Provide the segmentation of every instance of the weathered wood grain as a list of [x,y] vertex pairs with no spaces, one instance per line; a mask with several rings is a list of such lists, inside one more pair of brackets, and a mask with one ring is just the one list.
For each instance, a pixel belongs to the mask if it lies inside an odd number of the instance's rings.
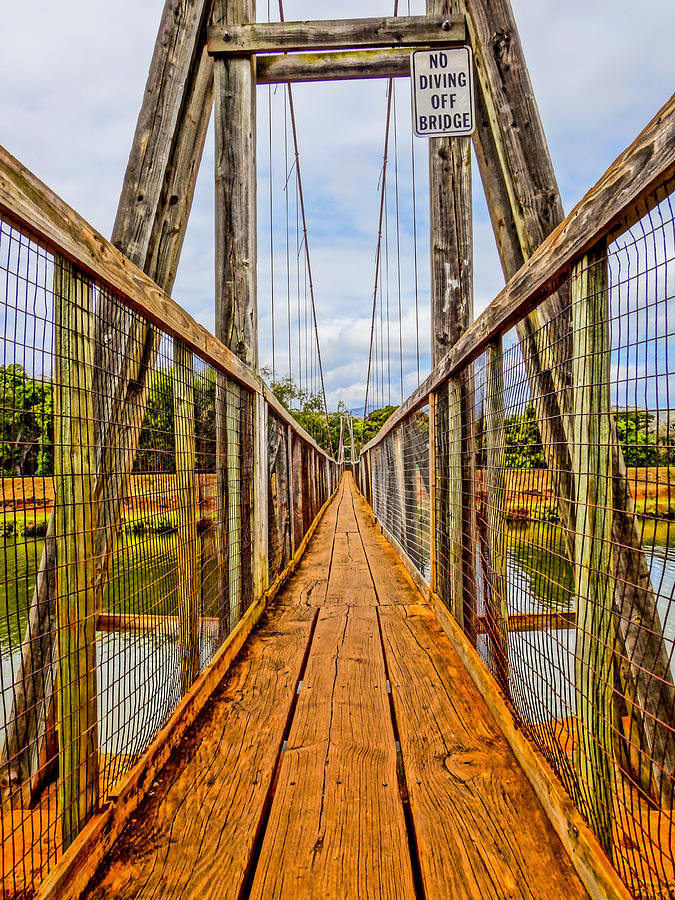
[[[256,140],[256,91],[255,56],[219,58],[214,61],[215,182],[216,186],[215,239],[215,264],[216,292],[215,332],[217,337],[244,362],[256,370],[258,363],[257,277]],[[255,22],[255,0],[217,0],[214,6],[214,17],[230,28],[230,23]]]
[[430,605],[441,626],[515,755],[572,863],[591,897],[630,900],[631,895],[610,863],[597,840],[550,766],[525,737],[515,722],[511,711],[499,690],[496,682],[486,668],[480,656],[436,595],[430,595]]
[[586,255],[575,269],[572,285],[572,358],[575,414],[574,419],[573,462],[578,494],[584,502],[577,505],[574,561],[577,632],[575,655],[575,706],[580,728],[575,755],[575,765],[579,781],[581,808],[609,856],[612,852],[613,794],[614,790],[613,737],[614,726],[612,705],[614,685],[613,662],[614,634],[612,567],[612,488],[610,368],[611,364],[608,276],[605,248],[600,246],[591,254]]
[[99,797],[96,625],[102,605],[102,592],[97,589],[94,567],[98,507],[94,500],[94,436],[92,384],[93,380],[93,296],[91,284],[77,273],[69,263],[57,259],[54,269],[54,537],[57,564],[56,592],[58,684],[57,699],[57,728],[59,752],[59,774],[58,789],[62,847],[67,848],[98,807]]
[[265,808],[312,625],[314,610],[287,605],[262,624],[248,652],[237,662],[222,690],[213,697],[196,730],[186,736],[166,769],[156,778],[156,785],[136,814],[137,822],[143,822],[142,829],[131,824],[117,844],[98,881],[86,895],[90,897],[151,897],[159,891],[165,896],[188,890],[193,897],[220,898],[226,885],[228,896],[238,896],[247,875],[251,852]]
[[257,58],[257,84],[264,84],[398,77],[410,77],[410,49],[390,49],[330,52],[262,55]]
[[502,341],[500,337],[487,346],[486,355],[486,384],[485,414],[487,530],[486,615],[490,645],[490,667],[505,693],[509,692],[507,577],[505,486],[505,428]]
[[213,54],[243,54],[330,49],[440,45],[464,41],[466,33],[463,17],[437,15],[432,17],[426,16],[401,16],[385,18],[362,18],[341,20],[265,22],[253,23],[244,18],[223,20],[223,24],[208,29],[208,51]]
[[515,758],[429,608],[428,606],[393,606],[379,609],[386,655],[425,892],[430,897],[476,898],[512,898],[587,897],[586,893]]
[[179,341],[174,341],[173,415],[175,442],[177,514],[178,522],[177,564],[178,576],[179,641],[182,693],[186,694],[199,673],[199,630],[200,596],[197,523],[198,491],[196,475],[195,430],[194,362],[192,353]]
[[[282,758],[278,783],[250,897],[415,897],[403,811],[398,792],[395,748],[376,612],[373,607],[336,607],[321,611],[287,746]],[[345,577],[335,574],[338,583]]]
[[[437,365],[473,321],[473,252],[471,162],[471,138],[444,137],[429,139],[429,166],[431,261],[431,346],[432,368]],[[453,8],[452,0],[426,0],[427,15],[449,16]]]

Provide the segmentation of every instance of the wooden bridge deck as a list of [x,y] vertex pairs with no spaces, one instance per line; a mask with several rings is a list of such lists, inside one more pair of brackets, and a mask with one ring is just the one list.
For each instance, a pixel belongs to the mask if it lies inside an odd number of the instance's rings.
[[572,898],[587,896],[519,766],[446,637],[385,540],[377,533],[367,507],[347,477],[327,510],[297,570],[201,716],[97,874],[89,897],[300,898]]

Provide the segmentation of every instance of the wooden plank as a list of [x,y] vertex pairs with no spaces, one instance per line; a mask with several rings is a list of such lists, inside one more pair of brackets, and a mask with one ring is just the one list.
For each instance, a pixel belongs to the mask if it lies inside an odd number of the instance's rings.
[[281,763],[276,790],[250,896],[254,898],[341,897],[415,897],[403,810],[398,791],[396,754],[376,612],[374,608],[335,608],[321,610],[289,737]]
[[[96,629],[100,632],[107,632],[128,631],[141,633],[148,631],[163,635],[172,636],[179,634],[180,626],[180,618],[176,616],[146,615],[132,615],[101,613],[98,617]],[[198,627],[215,631],[219,628],[220,622],[218,618],[210,617],[200,617],[198,621]]]
[[183,891],[208,899],[221,896],[225,884],[229,896],[238,896],[246,879],[256,836],[260,827],[292,705],[315,614],[312,609],[286,605],[264,623],[199,721],[199,727],[183,741],[179,751],[160,775],[136,816],[138,824],[127,829],[115,846],[87,895],[92,898],[138,898]]
[[391,49],[285,54],[262,55],[257,58],[257,84],[266,84],[361,79],[410,76],[410,49]]
[[380,440],[408,414],[425,403],[429,392],[480,354],[494,337],[505,332],[559,286],[568,276],[575,261],[601,239],[634,224],[645,212],[640,203],[675,175],[675,94],[662,108],[635,140],[617,159],[597,183],[534,253],[434,370],[387,421],[376,437],[363,448],[363,453]]
[[[510,614],[508,620],[508,630],[510,634],[533,631],[544,631],[567,630],[575,629],[577,618],[575,611],[569,612],[533,613],[524,613]],[[488,633],[488,624],[485,616],[478,616],[476,620],[477,624],[477,634],[483,634]]]
[[54,480],[55,547],[58,566],[56,577],[56,607],[58,630],[58,650],[57,728],[59,747],[58,797],[62,847],[67,849],[97,808],[99,801],[96,623],[102,606],[102,592],[96,589],[95,568],[95,542],[98,508],[94,501],[93,366],[93,295],[90,283],[79,275],[68,262],[56,259],[54,267]]
[[174,389],[173,394],[176,473],[176,488],[178,523],[177,566],[178,573],[179,643],[182,693],[186,694],[199,673],[199,629],[200,597],[197,524],[198,490],[196,475],[194,396],[194,365],[192,353],[179,341],[174,341]]
[[401,16],[385,18],[363,18],[339,20],[286,21],[282,22],[253,23],[242,18],[236,25],[231,18],[225,25],[211,27],[208,31],[208,47],[211,54],[245,54],[278,52],[407,46],[435,46],[464,41],[466,33],[463,17],[435,15],[437,16]]
[[575,766],[580,784],[580,805],[604,849],[611,855],[614,781],[613,747],[614,631],[612,565],[612,513],[611,402],[610,394],[611,362],[608,273],[605,247],[601,245],[576,265],[572,284],[572,355],[574,403],[574,438],[572,448],[578,503],[576,516],[574,565],[577,620],[575,659],[575,698],[579,731],[575,749]]
[[432,594],[430,598],[431,607],[455,651],[464,665],[500,730],[508,742],[578,874],[591,897],[630,900],[631,895],[610,863],[597,840],[550,766],[525,737],[514,719],[511,711],[475,648],[461,631],[438,597]]
[[[256,91],[255,58],[250,56],[221,58],[214,61],[215,102],[216,257],[215,262],[216,284],[215,335],[243,361],[256,370],[258,365],[256,155]],[[255,0],[217,0],[214,6],[214,19],[226,23],[255,21]]]
[[474,898],[479,897],[555,897],[581,898],[587,895],[522,770],[429,608],[425,605],[379,608],[386,657],[425,894],[430,897]]
[[486,379],[485,416],[487,523],[486,617],[490,642],[490,668],[505,692],[509,692],[507,576],[506,534],[505,455],[505,425],[502,342],[499,337],[487,347],[486,354]]

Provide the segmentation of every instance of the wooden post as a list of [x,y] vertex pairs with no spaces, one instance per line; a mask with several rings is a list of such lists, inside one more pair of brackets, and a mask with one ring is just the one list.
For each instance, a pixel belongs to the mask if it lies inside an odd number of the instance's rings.
[[96,588],[94,563],[98,507],[94,501],[93,345],[93,298],[90,284],[66,261],[56,258],[54,265],[54,439],[55,539],[57,563],[58,680],[57,725],[59,752],[59,807],[63,848],[68,847],[99,805],[96,627],[102,604],[102,595]]
[[448,480],[449,484],[447,521],[448,525],[448,550],[447,565],[450,571],[450,590],[449,605],[452,613],[461,628],[464,629],[464,584],[463,573],[464,513],[463,504],[464,496],[462,488],[463,478],[462,453],[462,426],[463,422],[460,381],[452,377],[448,383]]
[[258,599],[267,589],[269,582],[268,536],[268,491],[269,481],[268,458],[268,405],[262,394],[253,394],[254,412],[253,422],[254,430],[253,483],[253,525],[252,529],[253,545],[253,599]]
[[429,485],[430,507],[430,574],[429,579],[431,590],[435,593],[437,589],[436,561],[437,543],[437,512],[436,507],[437,485],[436,458],[436,432],[437,428],[436,415],[436,396],[433,391],[429,396]]
[[241,583],[241,616],[253,601],[254,589],[254,557],[255,525],[253,517],[254,489],[253,481],[255,460],[255,421],[255,393],[243,388],[240,391],[240,413],[239,452],[240,494],[239,501],[241,521],[240,555]]
[[393,452],[395,498],[392,498],[396,504],[395,508],[397,515],[399,529],[396,528],[396,522],[392,519],[391,524],[387,523],[392,533],[407,552],[407,539],[408,529],[406,501],[405,463],[404,456],[404,430],[402,424],[390,434]]
[[227,462],[228,540],[228,570],[230,631],[235,627],[241,616],[242,589],[241,540],[241,517],[240,418],[241,388],[232,381],[228,386],[226,408]]
[[[256,184],[256,87],[255,56],[220,57],[214,61],[216,176],[216,336],[253,369],[258,365],[257,315]],[[215,0],[213,21],[222,24],[255,22],[255,0]]]
[[224,373],[217,371],[216,376],[215,416],[216,438],[217,523],[218,604],[218,613],[220,638],[221,642],[230,631],[230,613],[229,512],[230,508],[229,493],[228,407],[228,379]]
[[287,449],[288,471],[288,498],[289,520],[290,542],[291,559],[294,555],[298,545],[296,541],[295,528],[295,515],[294,502],[295,466],[293,448],[293,430],[290,424],[285,427],[287,427]]
[[[431,346],[432,368],[437,365],[473,320],[473,253],[471,183],[471,138],[431,138],[429,142],[431,265]],[[452,0],[426,0],[427,13],[449,16],[453,10]]]
[[192,352],[179,340],[174,339],[174,423],[176,478],[176,492],[178,504],[178,540],[177,557],[178,579],[179,647],[180,653],[182,694],[186,694],[199,673],[199,580],[197,514],[198,498],[196,473],[194,402],[194,368]]
[[578,485],[574,564],[577,619],[577,637],[575,657],[577,732],[575,759],[581,807],[604,848],[611,857],[614,780],[612,733],[612,698],[614,683],[612,664],[614,640],[612,564],[612,463],[611,442],[609,296],[605,246],[598,246],[575,266],[572,281],[574,428],[573,455],[575,476]]
[[487,386],[486,395],[486,443],[487,537],[487,554],[488,564],[486,592],[486,614],[491,654],[491,670],[505,692],[509,694],[508,645],[508,623],[506,555],[505,460],[505,433],[502,342],[501,337],[488,345],[486,352]]

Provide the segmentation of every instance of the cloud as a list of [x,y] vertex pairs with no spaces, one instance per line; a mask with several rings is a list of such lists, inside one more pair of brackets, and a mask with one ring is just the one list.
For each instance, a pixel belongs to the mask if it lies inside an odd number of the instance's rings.
[[[99,230],[110,234],[164,0],[118,0],[116,4],[79,0],[63,0],[58,5],[40,0],[33,4],[5,4],[0,42],[0,141]],[[665,101],[675,81],[671,0],[651,0],[637,15],[628,0],[570,0],[565,5],[548,0],[512,0],[566,210],[571,208]],[[385,81],[298,86],[294,89],[321,346],[330,406],[342,399],[352,409],[362,404],[367,370],[385,110]],[[418,303],[419,319],[415,320],[414,250],[412,232],[411,147],[407,82],[398,80],[397,117],[404,391],[417,385],[417,331],[422,367],[429,365],[429,250],[426,145],[415,140]],[[201,323],[213,328],[213,135],[209,135],[174,295]],[[275,351],[279,367],[287,367],[286,253],[283,89],[273,91],[273,128]],[[271,360],[270,272],[268,207],[267,88],[259,89],[260,361]],[[475,310],[481,311],[504,284],[477,172],[474,168]],[[391,325],[393,394],[397,403],[400,378],[395,218],[389,215],[389,303],[395,314]],[[328,18],[335,14],[336,5],[316,0],[286,0],[286,18]],[[343,0],[338,11],[342,17],[391,14],[391,2]],[[295,199],[290,197],[290,256],[295,257]],[[393,181],[394,150],[390,150],[390,187]],[[415,1],[410,12],[423,12],[423,3]]]

